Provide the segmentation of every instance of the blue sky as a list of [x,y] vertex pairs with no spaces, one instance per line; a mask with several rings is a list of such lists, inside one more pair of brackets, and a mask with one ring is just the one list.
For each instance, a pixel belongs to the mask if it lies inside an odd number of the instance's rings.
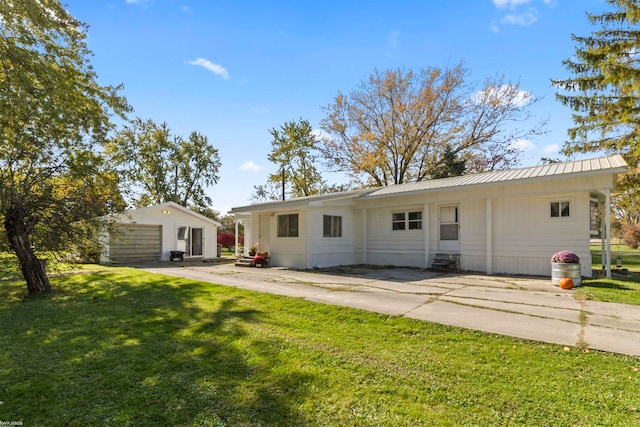
[[[467,0],[377,1],[357,2],[326,0],[322,2],[281,1],[155,0],[66,0],[71,14],[89,25],[88,44],[94,54],[92,62],[102,84],[125,84],[124,94],[135,110],[133,115],[159,122],[166,121],[174,133],[186,136],[192,131],[203,133],[220,152],[222,163],[220,182],[209,190],[214,209],[224,213],[232,207],[249,204],[254,185],[266,183],[266,176],[277,168],[266,160],[271,147],[270,129],[303,117],[317,129],[324,114],[321,108],[331,103],[338,91],[348,93],[376,69],[381,70],[400,68],[418,70],[424,67],[450,68],[463,61],[471,73],[469,80],[480,83],[498,73],[521,83],[521,89],[543,99],[529,110],[535,115],[530,125],[548,117],[548,133],[522,143],[521,167],[538,164],[540,157],[560,157],[557,152],[566,138],[566,129],[572,125],[570,110],[557,102],[549,79],[568,77],[561,63],[576,51],[570,34],[587,35],[596,28],[587,23],[585,12],[598,13],[608,9],[605,0]],[[328,182],[343,182],[340,175],[325,173]]]

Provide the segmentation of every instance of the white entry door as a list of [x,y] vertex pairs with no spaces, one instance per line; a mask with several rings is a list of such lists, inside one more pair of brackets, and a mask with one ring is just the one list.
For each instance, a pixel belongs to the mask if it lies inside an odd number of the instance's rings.
[[460,251],[459,232],[460,228],[459,227],[459,205],[447,205],[439,207],[439,250],[448,251]]
[[270,251],[270,226],[271,216],[268,214],[262,214],[259,218],[259,251],[261,252]]

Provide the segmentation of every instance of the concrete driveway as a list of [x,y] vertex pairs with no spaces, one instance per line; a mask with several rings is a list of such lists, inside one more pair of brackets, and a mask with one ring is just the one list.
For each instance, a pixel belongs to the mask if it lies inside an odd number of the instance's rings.
[[397,268],[342,267],[309,271],[301,271],[278,268],[259,268],[237,267],[232,264],[183,263],[164,263],[145,267],[145,271],[215,283],[239,288],[301,298],[320,303],[352,307],[379,313],[400,316],[527,339],[631,355],[640,356],[640,306],[580,300],[575,293],[552,286],[549,279],[459,274],[453,275],[415,269]]

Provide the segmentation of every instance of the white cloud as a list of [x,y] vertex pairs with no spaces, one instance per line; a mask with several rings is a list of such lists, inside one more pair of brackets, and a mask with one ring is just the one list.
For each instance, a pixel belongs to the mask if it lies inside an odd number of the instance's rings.
[[[493,0],[494,5],[498,8],[501,9],[507,9],[505,8],[513,9],[518,6],[523,4],[527,4],[533,0]],[[546,3],[549,0],[545,0]]]
[[143,5],[144,4],[149,3],[150,0],[126,0],[126,3],[129,4],[139,4]]
[[512,149],[523,153],[533,151],[535,148],[535,144],[528,140],[520,139],[521,140],[516,140],[511,142],[508,146]]
[[251,160],[243,164],[240,169],[243,171],[258,172],[260,171],[264,168],[256,164]]
[[533,99],[532,94],[526,91],[516,90],[513,86],[507,85],[502,85],[498,87],[489,87],[482,91],[478,91],[471,96],[471,101],[478,104],[485,103],[489,103],[497,101],[502,104],[508,103],[516,107],[523,107],[530,103]]
[[223,79],[230,79],[230,76],[227,70],[221,66],[203,58],[196,58],[196,60],[187,62],[192,65],[200,66],[210,71],[219,76]]
[[501,24],[508,25],[526,26],[530,26],[538,20],[537,13],[536,9],[531,9],[527,12],[518,14],[512,14],[506,15],[500,20]]
[[560,146],[557,144],[552,144],[544,147],[543,152],[546,154],[551,154],[558,153],[560,150]]
[[317,140],[331,141],[332,139],[331,135],[328,133],[320,129],[313,129],[311,133],[316,139]]
[[[525,11],[521,6],[526,5],[533,2],[534,0],[493,0],[494,6],[498,9],[511,11],[500,18],[499,25],[494,21],[491,23],[490,30],[496,33],[500,31],[500,25],[524,26],[523,27],[532,25],[538,21],[539,15],[538,9],[535,7],[530,7]],[[542,3],[547,7],[552,8],[556,6],[558,0],[536,0],[538,4]]]

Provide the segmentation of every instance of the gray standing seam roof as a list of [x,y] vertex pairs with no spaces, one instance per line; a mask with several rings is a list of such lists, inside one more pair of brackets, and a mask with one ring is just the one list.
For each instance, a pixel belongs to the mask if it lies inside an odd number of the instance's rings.
[[413,192],[430,191],[449,188],[451,189],[477,185],[485,185],[499,183],[513,183],[539,180],[566,175],[587,175],[603,173],[621,173],[625,171],[628,165],[620,155],[613,156],[528,167],[516,169],[465,175],[455,177],[400,184],[377,188],[371,188],[290,199],[286,201],[274,201],[231,209],[230,213],[238,213],[271,209],[282,206],[292,207],[311,203],[315,201],[333,200],[343,198],[365,198],[376,197]]
[[593,159],[571,161],[564,163],[557,163],[507,170],[465,175],[455,177],[395,185],[379,188],[363,197],[372,197],[419,191],[424,191],[485,184],[515,182],[519,181],[536,180],[570,174],[596,174],[600,172],[618,173],[624,171],[627,165],[622,156],[617,155]]

